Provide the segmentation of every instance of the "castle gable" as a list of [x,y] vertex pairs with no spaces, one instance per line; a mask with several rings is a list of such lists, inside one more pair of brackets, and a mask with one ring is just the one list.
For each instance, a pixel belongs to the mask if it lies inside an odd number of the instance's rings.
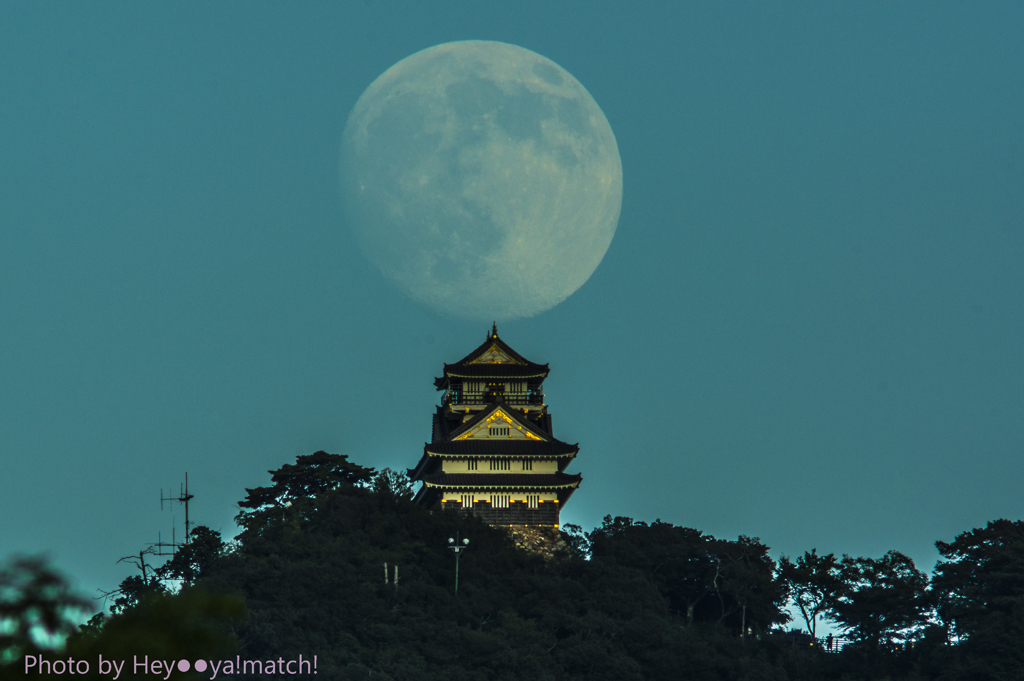
[[527,363],[514,358],[495,343],[494,343],[477,357],[469,361],[468,364],[511,364],[524,365]]
[[546,442],[552,440],[549,435],[522,417],[514,410],[496,403],[492,408],[481,413],[452,433],[451,440],[455,441],[472,440],[528,440]]

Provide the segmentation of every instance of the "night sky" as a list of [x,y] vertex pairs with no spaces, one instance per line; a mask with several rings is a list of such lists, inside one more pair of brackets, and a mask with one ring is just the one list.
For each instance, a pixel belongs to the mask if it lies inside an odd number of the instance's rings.
[[932,544],[1000,517],[1019,519],[1024,508],[1024,52],[1022,3],[413,3],[89,3],[0,3],[0,556],[43,551],[87,593],[113,589],[132,569],[115,561],[183,528],[181,509],[160,511],[160,493],[189,477],[192,519],[233,536],[237,501],[298,455],[323,449],[372,467],[410,468],[419,459],[438,397],[431,380],[483,341],[491,321],[450,320],[404,297],[361,255],[340,201],[339,151],[346,118],[365,88],[391,65],[419,50],[452,40],[494,40],[520,45],[554,60],[586,86],[609,120],[622,157],[624,196],[617,234],[591,280],[562,304],[532,319],[498,323],[500,336],[527,359],[552,366],[545,388],[557,438],[581,444],[572,471],[585,478],[561,518],[590,530],[607,514],[688,525],[724,538],[758,536],[779,556],[811,550],[869,557],[900,549],[929,571],[937,555]]

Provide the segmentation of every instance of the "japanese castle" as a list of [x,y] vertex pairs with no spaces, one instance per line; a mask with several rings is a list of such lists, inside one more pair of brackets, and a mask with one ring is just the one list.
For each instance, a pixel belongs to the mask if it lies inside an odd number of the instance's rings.
[[581,474],[566,474],[565,469],[578,454],[579,446],[560,441],[552,435],[551,417],[544,402],[543,383],[549,372],[548,364],[539,365],[524,358],[499,338],[495,324],[483,344],[455,364],[445,364],[443,376],[434,380],[436,388],[445,392],[433,418],[432,440],[425,444],[421,460],[408,472],[412,479],[423,483],[416,496],[416,502],[432,507],[470,512],[494,526],[558,528],[560,510],[580,484]]

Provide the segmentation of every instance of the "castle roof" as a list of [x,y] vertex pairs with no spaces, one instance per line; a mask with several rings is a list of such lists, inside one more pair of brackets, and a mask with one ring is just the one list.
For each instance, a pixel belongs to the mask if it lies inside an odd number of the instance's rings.
[[435,385],[439,391],[448,388],[450,378],[516,378],[525,379],[546,377],[549,372],[548,364],[538,364],[528,360],[514,350],[498,336],[495,324],[484,343],[456,363],[444,365],[444,376],[435,379]]
[[439,487],[449,489],[488,489],[529,490],[541,488],[554,489],[562,488],[575,489],[582,479],[581,474],[552,473],[548,474],[510,473],[501,474],[471,473],[437,473],[423,478],[423,482],[429,487]]
[[492,474],[470,473],[443,473],[439,472],[422,478],[424,484],[416,495],[415,501],[431,503],[439,498],[445,492],[488,492],[499,493],[522,492],[556,492],[560,504],[564,504],[578,487],[582,479],[580,474],[571,475],[564,473],[538,474],[516,473]]
[[[538,425],[525,418],[518,410],[507,405],[499,399],[450,432],[441,439],[424,445],[424,453],[415,467],[407,470],[412,479],[423,479],[437,464],[431,462],[439,457],[455,458],[462,457],[502,457],[564,459],[559,464],[559,468],[564,469],[579,451],[578,445],[566,443],[555,438]],[[510,430],[515,427],[518,437],[489,437],[486,425],[497,418],[509,424]]]
[[527,440],[494,439],[488,441],[472,440],[432,443],[425,444],[425,453],[432,454],[454,456],[513,456],[519,458],[526,458],[540,456],[546,458],[575,456],[579,450],[579,446],[555,440],[547,442],[540,442]]

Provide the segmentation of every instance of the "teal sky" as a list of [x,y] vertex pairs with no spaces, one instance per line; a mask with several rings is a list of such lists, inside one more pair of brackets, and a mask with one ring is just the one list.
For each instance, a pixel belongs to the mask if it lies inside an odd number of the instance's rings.
[[193,519],[229,534],[243,489],[268,483],[267,471],[321,448],[378,468],[413,466],[430,434],[434,376],[482,342],[490,324],[448,320],[399,295],[360,254],[338,198],[338,153],[345,120],[362,91],[389,66],[422,48],[457,39],[499,40],[537,51],[571,72],[592,93],[615,131],[623,165],[624,197],[618,231],[600,268],[574,296],[539,317],[499,325],[500,335],[525,357],[553,368],[546,389],[557,438],[580,444],[581,487],[562,516],[589,529],[608,514],[689,525],[722,537],[759,536],[777,556],[810,550],[875,556],[896,548],[931,569],[934,543],[999,517],[1021,518],[1024,451],[1024,5],[1017,3],[472,3],[0,3],[0,555],[45,551],[87,591],[112,588],[130,572],[118,560],[171,533],[172,511],[160,512],[159,494],[189,474]]

